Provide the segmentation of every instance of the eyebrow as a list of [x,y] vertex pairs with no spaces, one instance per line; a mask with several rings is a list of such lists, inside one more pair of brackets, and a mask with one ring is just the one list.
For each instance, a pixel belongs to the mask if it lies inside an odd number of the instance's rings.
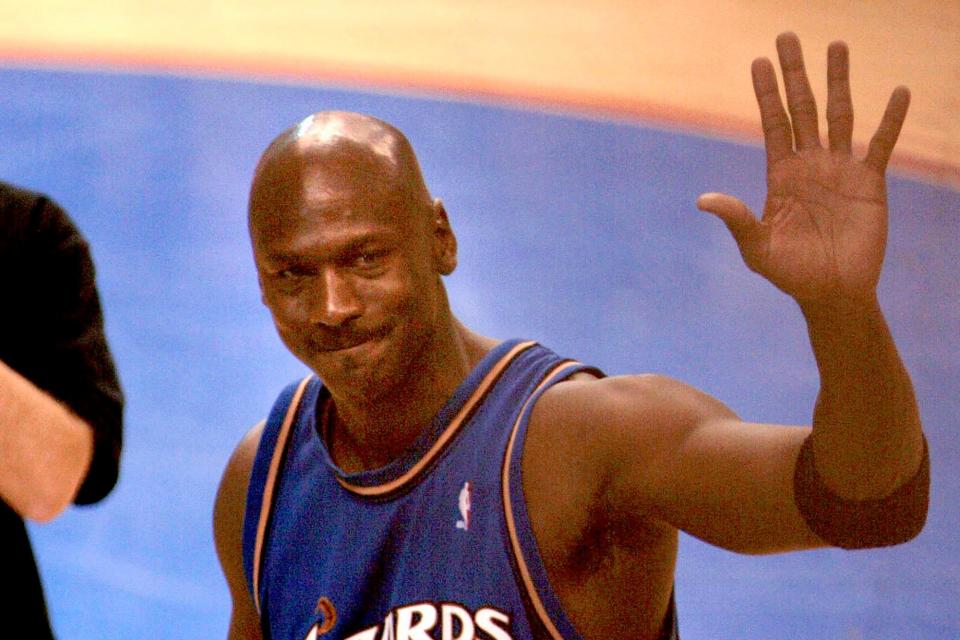
[[[372,229],[361,232],[359,236],[349,237],[339,241],[334,239],[324,246],[323,258],[328,259],[360,251],[371,245],[398,244],[399,234],[387,229]],[[261,254],[264,259],[271,262],[301,262],[315,258],[316,254],[310,251],[309,247],[303,251],[265,250]]]

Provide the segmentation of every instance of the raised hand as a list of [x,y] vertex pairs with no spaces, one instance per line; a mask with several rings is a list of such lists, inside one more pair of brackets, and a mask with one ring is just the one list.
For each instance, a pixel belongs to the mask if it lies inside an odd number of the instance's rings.
[[698,198],[698,207],[720,217],[730,230],[747,265],[793,297],[802,305],[873,299],[885,251],[887,228],[885,170],[906,114],[910,98],[909,90],[900,86],[892,93],[880,124],[862,161],[851,156],[853,117],[848,75],[848,51],[844,42],[834,42],[828,48],[828,93],[827,112],[829,149],[822,146],[818,129],[817,108],[805,71],[799,40],[793,33],[783,33],[776,40],[790,117],[783,108],[772,63],[767,58],[756,59],[752,66],[753,84],[761,115],[767,158],[767,197],[762,217],[758,219],[741,200],[725,194],[707,193]]

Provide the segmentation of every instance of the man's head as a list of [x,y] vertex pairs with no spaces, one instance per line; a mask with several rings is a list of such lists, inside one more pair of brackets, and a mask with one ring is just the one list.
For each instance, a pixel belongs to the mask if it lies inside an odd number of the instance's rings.
[[322,112],[309,117],[276,138],[263,154],[255,173],[249,201],[249,227],[263,298],[287,347],[334,388],[340,382],[355,389],[389,382],[383,376],[400,376],[449,324],[451,319],[441,278],[456,267],[456,243],[441,202],[430,197],[411,146],[402,133],[386,123],[367,116],[341,112]]

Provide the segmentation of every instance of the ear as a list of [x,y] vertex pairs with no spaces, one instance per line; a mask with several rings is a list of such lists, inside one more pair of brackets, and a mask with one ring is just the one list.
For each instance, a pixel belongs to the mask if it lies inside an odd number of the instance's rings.
[[444,205],[440,199],[434,199],[432,206],[433,222],[433,253],[435,268],[442,275],[448,275],[454,271],[457,265],[457,241],[450,225]]

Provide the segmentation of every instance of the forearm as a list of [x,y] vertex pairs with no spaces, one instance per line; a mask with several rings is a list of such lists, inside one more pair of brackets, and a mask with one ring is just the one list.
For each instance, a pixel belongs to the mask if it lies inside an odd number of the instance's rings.
[[821,386],[814,411],[812,443],[817,470],[827,486],[843,498],[858,500],[876,499],[890,494],[916,473],[923,455],[923,442],[919,414],[912,385],[876,299],[864,301],[845,302],[830,305],[802,305],[821,378]]
[[0,360],[0,485],[0,496],[23,517],[40,521],[50,520],[62,511],[72,500],[85,476],[92,456],[93,440],[91,427]]

